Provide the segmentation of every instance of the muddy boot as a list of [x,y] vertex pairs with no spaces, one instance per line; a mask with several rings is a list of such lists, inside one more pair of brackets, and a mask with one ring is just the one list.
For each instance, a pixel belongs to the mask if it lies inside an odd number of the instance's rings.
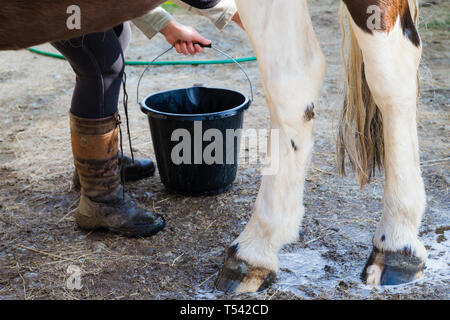
[[136,237],[151,236],[164,228],[164,221],[162,217],[137,206],[134,202],[123,194],[118,163],[118,114],[102,119],[87,119],[79,118],[71,114],[70,119],[72,147],[75,167],[78,173],[81,186],[81,195],[80,202],[76,215],[76,221],[81,228],[89,230],[104,228],[125,236]]
[[[135,159],[133,163],[131,158],[127,156],[121,156],[120,152],[117,154],[119,155],[118,159],[119,167],[121,170],[121,175],[125,182],[135,181],[144,179],[154,175],[155,171],[155,165],[153,161],[149,159],[141,158],[143,159]],[[72,181],[74,190],[80,190],[81,188],[79,177],[76,169],[75,168],[73,175]]]

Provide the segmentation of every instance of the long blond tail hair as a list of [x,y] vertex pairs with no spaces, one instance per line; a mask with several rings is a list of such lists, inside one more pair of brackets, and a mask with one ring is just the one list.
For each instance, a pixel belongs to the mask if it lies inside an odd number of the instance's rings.
[[[375,102],[366,80],[363,56],[354,32],[349,24],[350,15],[345,5],[341,4],[341,26],[343,33],[342,55],[345,67],[345,96],[343,110],[339,124],[339,128],[337,145],[338,167],[341,174],[345,175],[345,159],[347,155],[360,183],[361,188],[368,184],[376,169],[382,169],[384,165],[384,144],[382,115]],[[411,15],[417,24],[419,13],[418,0],[408,0]]]

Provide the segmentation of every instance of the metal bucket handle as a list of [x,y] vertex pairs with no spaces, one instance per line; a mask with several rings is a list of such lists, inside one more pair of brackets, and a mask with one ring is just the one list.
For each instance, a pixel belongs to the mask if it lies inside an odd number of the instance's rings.
[[[194,43],[199,45],[203,48],[210,48],[223,55],[230,59],[236,64],[238,65],[238,66],[244,74],[248,81],[250,88],[251,98],[251,102],[253,102],[254,98],[253,88],[252,83],[248,75],[240,63],[237,61],[230,55],[215,47],[211,44],[207,45],[205,45],[198,43]],[[140,85],[144,75],[153,64],[156,61],[161,57],[170,51],[174,48],[174,45],[159,55],[153,60],[150,63],[143,72],[140,77],[138,82],[137,89],[137,99],[138,105],[140,102],[139,97],[139,93]]]

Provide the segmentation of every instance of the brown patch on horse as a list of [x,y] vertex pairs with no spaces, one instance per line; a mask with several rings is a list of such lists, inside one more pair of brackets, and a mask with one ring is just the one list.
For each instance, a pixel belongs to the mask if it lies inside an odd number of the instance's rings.
[[417,47],[420,47],[421,43],[421,40],[415,25],[413,17],[411,16],[411,12],[409,7],[408,2],[407,2],[403,12],[401,14],[401,20],[403,32],[406,37]]
[[[371,34],[376,31],[390,32],[394,27],[399,17],[400,17],[401,24],[404,35],[416,46],[420,47],[420,38],[411,15],[408,0],[343,0],[347,7],[355,23],[364,31]],[[367,9],[372,6],[377,6],[380,10],[380,24],[379,29],[371,29],[368,24],[368,22],[374,13]]]

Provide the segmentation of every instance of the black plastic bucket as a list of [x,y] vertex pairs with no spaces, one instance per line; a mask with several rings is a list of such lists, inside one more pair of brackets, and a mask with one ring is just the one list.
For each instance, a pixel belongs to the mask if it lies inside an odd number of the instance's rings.
[[240,146],[240,134],[243,127],[244,112],[251,104],[252,100],[241,92],[228,89],[196,86],[188,88],[159,92],[148,96],[140,103],[141,109],[148,117],[153,144],[160,176],[163,183],[169,191],[191,196],[215,195],[228,191],[236,178]]

